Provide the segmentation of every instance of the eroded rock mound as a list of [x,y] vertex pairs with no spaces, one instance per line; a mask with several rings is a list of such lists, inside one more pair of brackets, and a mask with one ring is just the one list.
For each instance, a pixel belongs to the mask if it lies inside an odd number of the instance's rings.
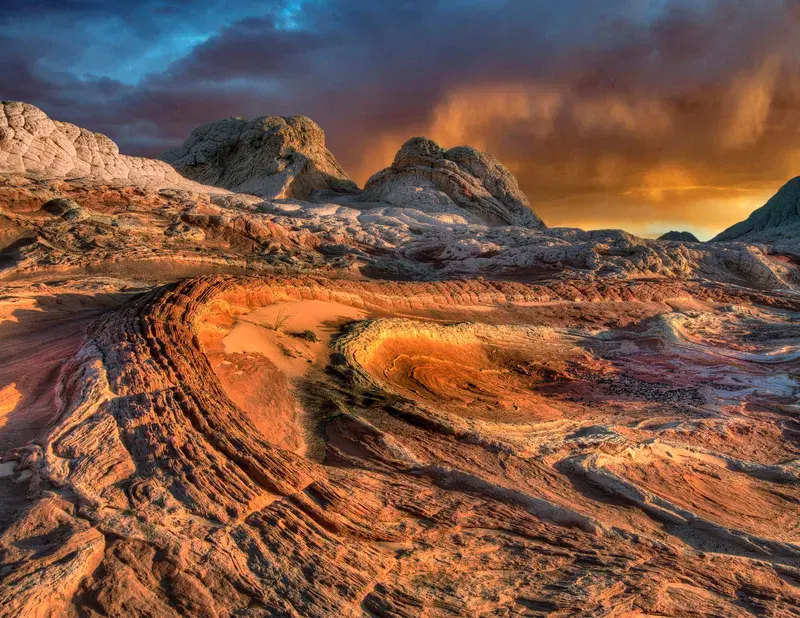
[[181,146],[169,150],[161,155],[161,159],[171,164],[184,176],[196,181],[242,193],[248,193],[271,199],[286,198],[308,199],[316,189],[347,193],[359,190],[325,146],[324,131],[314,122],[305,116],[278,117],[264,116],[248,120],[232,117],[207,123],[195,129]]
[[12,101],[2,101],[0,107],[0,174],[15,174],[48,178],[88,178],[95,182],[122,182],[153,190],[165,187],[170,187],[209,192],[216,189],[203,187],[182,177],[169,165],[157,160],[121,155],[116,144],[106,136],[68,123],[51,120],[42,110],[30,104]]
[[735,224],[714,237],[712,241],[736,241],[775,244],[784,249],[793,249],[800,254],[800,176],[785,183],[771,199],[760,208],[756,210],[745,220]]
[[658,237],[658,240],[674,241],[687,242],[691,242],[695,243],[700,242],[696,236],[690,232],[684,231],[670,231]]
[[422,137],[414,137],[407,141],[398,152],[391,166],[373,175],[366,184],[360,200],[386,202],[393,205],[444,209],[455,205],[470,214],[478,221],[491,225],[514,225],[543,230],[544,224],[534,213],[513,175],[494,157],[467,146],[459,146],[446,151],[433,141]]

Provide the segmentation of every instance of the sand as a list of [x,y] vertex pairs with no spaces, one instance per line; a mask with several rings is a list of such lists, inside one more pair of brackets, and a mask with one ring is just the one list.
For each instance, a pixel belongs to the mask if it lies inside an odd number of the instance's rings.
[[[330,339],[344,323],[363,319],[368,315],[362,310],[333,302],[310,300],[294,302],[281,302],[259,308],[238,318],[232,330],[222,341],[227,354],[256,353],[268,357],[280,371],[290,378],[303,377],[310,367],[319,366],[328,359]],[[312,331],[319,341],[308,341],[294,335],[308,330]],[[275,325],[280,325],[279,330],[274,329]]]

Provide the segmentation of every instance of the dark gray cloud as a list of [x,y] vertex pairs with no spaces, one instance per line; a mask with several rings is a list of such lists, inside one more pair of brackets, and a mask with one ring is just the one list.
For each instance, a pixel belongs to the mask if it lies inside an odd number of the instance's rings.
[[[687,0],[586,2],[582,0],[410,0],[391,2],[359,0],[276,1],[261,3],[173,2],[126,3],[14,3],[0,20],[1,71],[0,96],[36,103],[52,116],[107,133],[128,153],[153,155],[183,139],[196,124],[228,115],[308,114],[325,128],[332,149],[359,180],[390,160],[392,152],[411,134],[426,133],[448,146],[466,142],[491,151],[512,167],[543,218],[557,223],[628,226],[642,232],[683,224],[701,232],[736,219],[800,164],[797,146],[800,100],[798,47],[791,32],[797,26],[795,1]],[[67,36],[70,24],[81,23],[80,36]]]

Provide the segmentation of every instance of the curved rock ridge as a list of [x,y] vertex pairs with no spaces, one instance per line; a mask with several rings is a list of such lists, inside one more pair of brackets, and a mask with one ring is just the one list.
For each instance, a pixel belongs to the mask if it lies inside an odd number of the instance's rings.
[[156,190],[167,187],[209,193],[221,193],[220,189],[201,185],[184,178],[170,166],[157,160],[122,155],[114,142],[104,135],[92,132],[68,123],[51,120],[41,109],[27,103],[2,100],[0,116],[0,174],[17,174],[47,178],[63,179],[86,178],[98,183],[125,183],[149,190]]
[[690,232],[684,231],[670,231],[658,237],[658,240],[674,241],[689,242],[700,242],[696,236]]
[[[495,160],[466,147],[446,151],[425,138],[411,139],[363,194],[345,192],[279,153],[276,173],[244,176],[296,190],[305,199],[270,199],[198,185],[169,170],[163,185],[157,174],[111,178],[133,159],[112,153],[86,171],[81,161],[104,141],[24,108],[0,135],[26,156],[1,151],[0,198],[0,618],[364,617],[559,616],[786,617],[800,615],[800,261],[760,244],[649,240],[618,230],[586,231],[537,225],[513,178]],[[323,144],[313,125],[295,137],[279,118],[274,135],[256,122],[252,145],[234,143],[257,159],[283,139]],[[208,142],[213,156],[233,155]],[[85,171],[71,178],[69,164]]]
[[316,190],[328,190],[339,193],[352,193],[358,191],[357,185],[349,179],[331,152],[326,149],[324,132],[315,122],[304,116],[277,117],[263,116],[248,120],[232,117],[207,123],[194,129],[182,145],[164,152],[160,158],[173,166],[184,176],[196,181],[242,193],[254,194],[268,199],[283,198],[309,199]]
[[777,193],[762,206],[756,210],[745,220],[735,224],[714,237],[711,241],[737,241],[759,243],[769,243],[800,250],[800,176],[790,180],[779,189]]
[[369,179],[359,199],[363,201],[380,201],[400,206],[440,209],[456,206],[466,211],[478,221],[491,225],[513,225],[536,229],[544,229],[545,225],[534,213],[513,175],[494,157],[468,146],[457,146],[446,151],[433,141],[423,137],[415,137],[408,140],[397,153],[391,166],[378,172]]
[[[456,281],[420,284],[295,278],[206,276],[156,288],[107,313],[89,327],[82,347],[64,363],[57,380],[58,414],[44,437],[7,455],[0,481],[27,490],[26,502],[0,536],[0,598],[3,616],[107,616],[414,616],[513,615],[521,607],[573,615],[659,615],[791,616],[800,606],[797,579],[798,454],[791,438],[767,431],[790,421],[800,386],[792,377],[800,341],[791,325],[800,311],[796,297],[764,295],[739,288],[684,282],[531,285],[514,282]],[[307,435],[324,449],[305,457],[279,446],[269,427],[269,408],[258,425],[226,392],[214,364],[237,362],[239,352],[211,360],[232,319],[277,302],[302,309],[319,300],[359,308],[370,317],[343,328],[326,365],[294,383],[294,391],[307,409]],[[464,413],[465,397],[476,397],[489,407],[507,379],[518,380],[563,415],[546,419],[521,408],[514,419]],[[715,337],[724,332],[744,351],[733,366],[721,362]],[[432,363],[462,364],[466,379],[449,382],[423,370]],[[664,329],[664,314],[680,313],[680,332]],[[416,349],[395,344],[410,337],[419,343]],[[767,444],[776,451],[755,453],[754,446]],[[486,382],[473,382],[481,371],[491,374]]]

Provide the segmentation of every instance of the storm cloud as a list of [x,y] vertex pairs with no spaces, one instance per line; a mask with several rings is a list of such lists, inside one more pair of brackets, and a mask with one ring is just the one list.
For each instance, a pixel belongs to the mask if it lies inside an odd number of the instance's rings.
[[649,236],[676,227],[707,237],[746,215],[800,169],[800,46],[797,42],[798,2],[792,1],[576,0],[474,0],[377,2],[364,0],[221,2],[19,2],[11,0],[0,18],[0,97],[29,101],[55,117],[110,135],[126,153],[152,156],[178,143],[198,124],[225,116],[308,114],[326,130],[330,147],[357,182],[389,163],[396,149],[411,135],[427,135],[448,147],[467,143],[495,154],[514,171],[538,214],[549,224],[623,228]]

